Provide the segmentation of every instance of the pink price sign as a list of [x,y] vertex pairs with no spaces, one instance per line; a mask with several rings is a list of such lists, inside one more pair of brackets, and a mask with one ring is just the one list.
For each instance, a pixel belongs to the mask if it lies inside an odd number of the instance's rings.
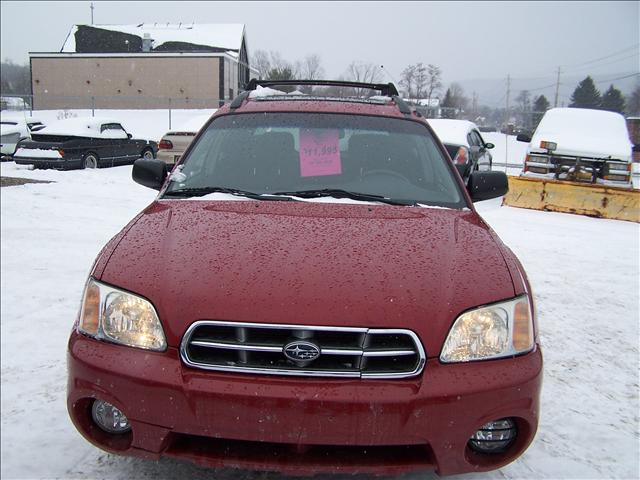
[[300,132],[300,169],[302,177],[332,175],[338,175],[342,173],[339,143],[339,131],[336,129],[302,129]]

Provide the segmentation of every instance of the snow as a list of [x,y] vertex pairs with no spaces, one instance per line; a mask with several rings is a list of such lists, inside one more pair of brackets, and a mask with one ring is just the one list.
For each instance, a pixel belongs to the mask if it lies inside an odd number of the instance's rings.
[[36,123],[45,123],[36,117],[30,117],[26,115],[26,112],[22,111],[18,112],[14,111],[1,110],[0,115],[0,134],[5,135],[16,132],[20,132],[21,137],[30,137],[30,132],[27,123],[31,124]]
[[[240,50],[244,31],[244,24],[143,24],[134,25],[91,25],[95,28],[125,33],[144,38],[144,34],[149,34],[152,41],[152,48],[157,48],[167,42],[182,42],[219,48],[229,50]],[[78,30],[78,25],[74,25],[71,30],[61,50],[62,53],[76,53],[75,34]]]
[[197,133],[208,120],[210,119],[211,115],[196,115],[191,118],[167,134],[171,134],[174,132],[178,132]]
[[[166,458],[158,462],[122,457],[105,453],[85,441],[71,424],[66,409],[66,342],[78,309],[82,290],[91,265],[102,246],[158,194],[131,181],[131,166],[71,171],[28,170],[9,162],[0,164],[0,174],[55,182],[0,188],[0,264],[0,310],[1,402],[0,473],[2,478],[66,478],[123,479],[137,478],[264,479],[266,474],[225,470],[211,470]],[[540,424],[536,440],[519,460],[497,471],[452,478],[466,479],[640,478],[640,460],[638,379],[640,323],[640,225],[634,223],[504,207],[498,199],[477,204],[478,211],[522,261],[531,281],[537,309],[537,318],[545,361]],[[495,143],[494,161],[523,162],[522,143],[499,133],[482,133],[486,141]],[[166,112],[143,112],[122,116],[128,125],[161,136],[166,129]],[[414,473],[397,477],[406,480],[437,479],[434,474]],[[352,476],[318,476],[314,479],[338,480]]]
[[477,129],[477,126],[473,123],[466,120],[444,119],[427,119],[428,124],[432,127],[442,143],[446,143],[465,146],[469,147],[469,143],[466,135],[473,129]]
[[631,151],[632,145],[629,138],[626,122],[623,116],[617,113],[599,110],[568,108],[554,108],[547,111],[538,126],[532,137],[531,144],[531,151],[545,151],[540,148],[540,141],[557,142],[557,148],[554,153],[561,155],[584,156],[597,158],[610,156],[627,162],[631,161]]
[[[171,110],[171,114],[168,109],[151,109],[147,110],[95,110],[96,117],[110,117],[114,123],[120,123],[128,133],[132,134],[134,138],[158,141],[170,130],[169,123],[171,117],[171,130],[175,130],[174,126],[184,124],[196,117],[203,116],[210,117],[217,109],[183,109]],[[49,125],[58,120],[65,114],[74,116],[70,118],[91,118],[92,110],[40,110],[33,112],[44,124]],[[28,111],[24,114],[30,119]]]
[[250,91],[249,98],[263,97],[272,96],[276,96],[287,95],[287,92],[282,91],[268,87],[264,87],[257,85],[256,90]]
[[13,157],[36,158],[49,158],[58,159],[62,158],[58,150],[43,149],[33,148],[18,148]]
[[117,119],[105,117],[82,117],[80,118],[70,118],[56,121],[49,124],[36,133],[39,135],[74,136],[98,138],[121,138],[119,137],[106,137],[107,131],[103,132],[100,131],[102,125],[110,123],[120,123]]

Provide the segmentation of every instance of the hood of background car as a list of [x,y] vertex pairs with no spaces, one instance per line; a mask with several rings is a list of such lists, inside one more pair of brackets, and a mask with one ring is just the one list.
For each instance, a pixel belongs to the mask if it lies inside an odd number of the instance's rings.
[[120,240],[103,270],[93,273],[103,281],[149,298],[157,309],[170,346],[177,346],[184,332],[192,322],[202,319],[311,325],[410,328],[419,334],[429,356],[437,356],[454,317],[472,307],[511,297],[515,290],[499,245],[493,233],[475,212],[448,209],[274,201],[235,201],[159,200],[150,205]]

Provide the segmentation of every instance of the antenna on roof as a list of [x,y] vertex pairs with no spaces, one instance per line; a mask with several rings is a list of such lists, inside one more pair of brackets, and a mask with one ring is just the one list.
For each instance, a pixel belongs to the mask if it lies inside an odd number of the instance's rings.
[[94,23],[94,6],[93,2],[90,3],[91,17],[91,25],[95,24]]
[[384,68],[384,65],[380,65],[380,67],[384,72],[394,83],[394,84],[398,84],[398,83],[393,76],[389,73],[387,69]]

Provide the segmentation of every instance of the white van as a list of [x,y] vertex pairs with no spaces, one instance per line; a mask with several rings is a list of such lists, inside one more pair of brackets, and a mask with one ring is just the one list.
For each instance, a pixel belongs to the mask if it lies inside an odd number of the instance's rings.
[[546,112],[531,138],[520,134],[517,140],[530,142],[527,152],[522,175],[527,176],[627,187],[631,187],[632,148],[625,119],[622,115],[608,111],[574,108],[553,108]]

